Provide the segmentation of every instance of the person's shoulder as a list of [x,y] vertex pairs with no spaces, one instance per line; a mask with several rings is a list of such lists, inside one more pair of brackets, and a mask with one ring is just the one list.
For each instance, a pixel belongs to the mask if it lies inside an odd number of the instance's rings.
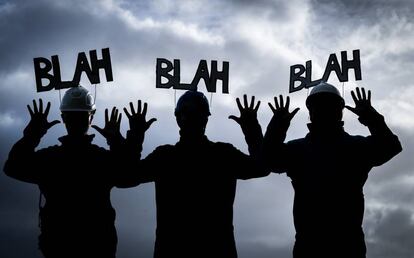
[[367,136],[357,135],[352,135],[348,133],[346,133],[345,132],[344,137],[347,141],[356,142],[354,143],[362,142],[367,140]]
[[99,146],[95,144],[91,144],[90,147],[91,150],[96,152],[100,152],[104,153],[109,152],[109,150],[103,147]]
[[48,146],[48,147],[37,150],[36,153],[41,154],[48,154],[58,152],[61,148],[63,146],[57,145],[50,145],[52,146]]
[[240,150],[233,145],[234,144],[223,142],[211,142],[211,144],[213,148],[214,149],[221,152],[232,152],[239,151],[240,153]]
[[230,143],[222,142],[211,142],[211,144],[215,147],[219,148],[223,148],[236,149],[236,147]]
[[166,165],[161,163],[163,163],[163,161],[167,161],[166,162],[174,158],[177,154],[176,150],[176,146],[168,144],[164,144],[166,145],[161,145],[156,147],[153,151],[148,154],[144,159],[148,161],[149,160],[156,161],[162,164],[158,164],[159,165]]
[[287,145],[292,146],[299,146],[307,143],[308,141],[309,140],[305,137],[301,138],[299,138],[291,140],[287,142]]
[[175,145],[167,144],[163,145],[161,145],[156,147],[152,153],[152,154],[156,154],[160,155],[170,153],[174,151],[176,147]]

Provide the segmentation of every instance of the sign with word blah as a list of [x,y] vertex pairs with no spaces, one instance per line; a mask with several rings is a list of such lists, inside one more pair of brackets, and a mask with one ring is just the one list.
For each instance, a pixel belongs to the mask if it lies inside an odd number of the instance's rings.
[[[106,81],[113,81],[113,77],[111,63],[109,48],[104,48],[102,51],[102,58],[98,59],[96,50],[89,51],[90,63],[89,63],[85,52],[78,53],[77,62],[73,78],[71,81],[62,81],[60,67],[59,59],[57,55],[52,56],[51,60],[41,57],[34,58],[34,67],[36,79],[36,84],[37,92],[42,92],[54,89],[63,89],[78,86],[83,72],[85,72],[91,84],[96,84],[100,83],[99,69],[104,69],[106,78]],[[44,85],[42,81],[44,79],[48,80],[48,84]]]
[[[196,73],[191,83],[181,83],[180,74],[180,59],[174,59],[173,62],[163,58],[157,58],[156,69],[156,88],[162,88],[167,89],[169,88],[187,90],[191,90],[195,91],[201,79],[203,79],[206,86],[208,92],[216,92],[217,85],[217,81],[220,80],[222,81],[222,93],[229,93],[228,80],[229,82],[229,62],[223,62],[222,71],[218,71],[217,65],[217,61],[211,61],[211,72],[209,72],[208,66],[206,60],[200,60]],[[162,82],[162,78],[164,78],[168,81]],[[169,73],[172,71],[172,74]]]
[[[309,88],[315,86],[323,81],[327,81],[332,71],[335,73],[340,82],[348,81],[348,72],[350,69],[354,69],[355,80],[362,80],[361,72],[360,53],[359,49],[352,51],[353,56],[352,59],[348,59],[346,50],[341,52],[341,65],[338,61],[338,59],[335,53],[330,54],[326,66],[324,73],[321,79],[316,80],[312,81],[312,61],[310,60],[306,62],[305,66],[298,64],[294,65],[290,67],[290,76],[289,93],[295,92],[300,90],[304,88]],[[301,83],[295,87],[295,82],[299,82]]]

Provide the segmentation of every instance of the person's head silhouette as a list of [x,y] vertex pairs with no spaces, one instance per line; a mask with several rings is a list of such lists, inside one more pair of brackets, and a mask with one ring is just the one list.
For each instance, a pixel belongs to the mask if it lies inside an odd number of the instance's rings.
[[312,124],[321,125],[331,125],[336,124],[342,120],[342,112],[345,105],[344,100],[341,96],[337,88],[332,85],[325,82],[321,82],[321,83],[314,87],[313,88],[310,93],[306,100],[306,105],[309,111],[310,119]]
[[175,114],[177,123],[180,128],[180,136],[188,138],[200,138],[204,136],[205,130],[208,120],[208,116],[210,116],[209,104],[207,99],[203,93],[195,91],[187,91],[180,97],[177,103],[175,110]]
[[64,123],[67,129],[68,135],[75,136],[81,136],[86,134],[91,124],[96,108],[93,97],[87,89],[80,85],[76,87],[73,87],[66,91],[61,102],[60,108],[61,112],[61,116]]

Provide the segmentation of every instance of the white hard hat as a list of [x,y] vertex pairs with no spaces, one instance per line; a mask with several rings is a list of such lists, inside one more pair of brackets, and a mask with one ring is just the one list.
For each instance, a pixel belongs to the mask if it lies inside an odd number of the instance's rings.
[[67,111],[87,111],[91,112],[96,110],[96,105],[95,107],[94,99],[90,92],[85,88],[83,86],[79,85],[79,86],[68,89],[65,93],[61,102],[60,109],[62,112]]
[[306,101],[306,105],[309,109],[309,107],[313,98],[321,94],[326,94],[331,96],[337,99],[339,104],[343,106],[345,105],[344,99],[342,97],[338,89],[334,86],[325,82],[322,82],[315,86],[314,86],[307,98]]

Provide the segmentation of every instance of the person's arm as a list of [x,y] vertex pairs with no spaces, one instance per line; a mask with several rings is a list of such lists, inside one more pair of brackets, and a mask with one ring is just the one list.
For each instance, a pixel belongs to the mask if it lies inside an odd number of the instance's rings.
[[106,164],[107,168],[111,173],[108,180],[115,186],[121,188],[126,188],[136,186],[140,183],[135,177],[134,164],[139,161],[140,156],[133,157],[132,153],[128,151],[125,139],[120,132],[120,127],[122,116],[116,107],[113,106],[110,117],[108,114],[108,109],[105,109],[105,123],[103,128],[96,125],[91,126],[105,138],[110,148],[109,152],[106,152],[105,158],[102,162]]
[[257,112],[260,105],[260,101],[259,100],[255,106],[255,98],[256,97],[252,96],[250,106],[246,95],[243,96],[244,102],[244,107],[241,103],[239,98],[236,98],[236,102],[240,113],[240,118],[232,115],[228,118],[233,120],[239,124],[245,137],[246,142],[248,146],[249,154],[253,157],[258,158],[261,150],[263,141],[263,137],[262,130],[257,118]]
[[41,176],[42,170],[39,166],[41,162],[39,155],[35,152],[35,148],[39,145],[41,139],[51,127],[61,122],[57,120],[48,123],[47,117],[50,109],[50,102],[48,102],[45,110],[43,112],[43,103],[42,99],[39,99],[39,108],[36,102],[37,101],[33,100],[33,110],[28,104],[27,106],[31,119],[23,132],[23,136],[12,148],[9,154],[8,160],[6,162],[4,168],[4,172],[9,176],[15,179],[31,183],[38,183]]
[[229,148],[226,153],[232,159],[232,163],[237,164],[239,168],[235,169],[236,174],[236,178],[242,179],[246,179],[266,176],[270,173],[269,170],[265,169],[261,160],[261,153],[263,138],[262,130],[257,118],[257,112],[261,103],[259,100],[255,106],[255,97],[252,96],[250,105],[248,102],[247,97],[246,95],[243,96],[244,102],[244,107],[241,103],[239,98],[236,98],[236,102],[240,113],[240,118],[233,115],[228,117],[239,124],[245,137],[246,143],[247,143],[250,156],[245,154],[231,145],[227,145]]
[[150,162],[144,162],[140,160],[145,131],[149,129],[150,125],[157,119],[151,119],[147,122],[145,118],[147,110],[147,104],[145,103],[141,112],[141,101],[138,101],[138,109],[136,113],[132,103],[130,103],[131,113],[124,107],[124,111],[128,118],[130,127],[127,134],[127,139],[123,138],[120,132],[121,115],[115,107],[112,109],[111,116],[108,118],[108,110],[105,110],[105,127],[101,128],[95,125],[93,127],[106,138],[110,148],[111,155],[113,159],[113,163],[116,168],[114,171],[114,176],[115,186],[122,188],[134,187],[142,183],[153,181],[147,165]]
[[290,125],[291,120],[299,110],[299,108],[294,109],[292,112],[289,112],[290,99],[288,96],[286,99],[286,104],[284,105],[283,95],[279,95],[280,103],[278,101],[277,97],[274,97],[275,107],[273,107],[271,103],[268,103],[273,113],[271,120],[268,125],[264,138],[262,156],[267,168],[268,166],[273,172],[280,173],[285,172],[288,168],[291,161],[292,156],[289,150],[289,146],[284,143],[286,136],[287,131]]
[[153,122],[157,120],[156,118],[152,118],[147,121],[146,118],[148,104],[144,102],[143,108],[141,104],[141,100],[138,100],[137,111],[135,111],[134,106],[132,102],[129,103],[130,107],[130,112],[124,107],[123,109],[129,121],[129,129],[127,132],[127,140],[126,142],[129,150],[135,153],[140,156],[145,136],[146,131],[149,129]]
[[373,166],[378,166],[383,164],[402,151],[402,147],[396,135],[394,135],[385,122],[384,117],[373,108],[371,104],[371,91],[368,90],[367,95],[364,88],[360,90],[357,86],[356,92],[351,91],[351,95],[355,103],[355,107],[346,106],[346,108],[358,116],[359,121],[369,129],[371,135],[367,137],[364,156],[366,155]]

